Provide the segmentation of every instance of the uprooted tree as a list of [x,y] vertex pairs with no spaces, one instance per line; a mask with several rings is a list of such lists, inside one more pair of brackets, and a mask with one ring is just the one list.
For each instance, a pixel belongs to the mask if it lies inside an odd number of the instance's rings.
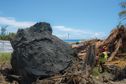
[[111,33],[107,39],[103,42],[102,47],[104,45],[108,46],[109,50],[111,53],[111,55],[109,59],[107,60],[109,61],[113,60],[113,59],[117,54],[121,53],[125,53],[126,51],[126,44],[125,46],[126,42],[126,30],[125,26],[121,25],[123,26],[118,27],[120,28],[113,29]]

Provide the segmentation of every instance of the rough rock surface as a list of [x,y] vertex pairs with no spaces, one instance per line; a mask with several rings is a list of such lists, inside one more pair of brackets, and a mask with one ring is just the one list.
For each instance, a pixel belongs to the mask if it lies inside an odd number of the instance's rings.
[[74,53],[70,46],[66,43],[58,38],[56,36],[52,35],[52,29],[49,23],[41,22],[34,25],[29,28],[25,29],[19,29],[15,38],[11,40],[11,43],[14,50],[12,56],[11,63],[12,67],[17,74],[18,75],[20,75],[27,79],[31,78],[31,80],[35,77],[47,77],[65,70],[71,64],[73,59],[74,59]]
[[119,67],[114,65],[110,65],[106,66],[109,73],[113,75],[113,79],[111,76],[112,80],[117,81],[118,81],[122,80],[126,78],[126,67],[122,68]]

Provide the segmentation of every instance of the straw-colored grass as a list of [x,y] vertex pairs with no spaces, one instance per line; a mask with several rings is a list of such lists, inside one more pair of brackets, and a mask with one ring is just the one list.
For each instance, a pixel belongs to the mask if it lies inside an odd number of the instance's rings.
[[10,61],[11,57],[11,53],[0,53],[0,64],[5,63],[11,62]]

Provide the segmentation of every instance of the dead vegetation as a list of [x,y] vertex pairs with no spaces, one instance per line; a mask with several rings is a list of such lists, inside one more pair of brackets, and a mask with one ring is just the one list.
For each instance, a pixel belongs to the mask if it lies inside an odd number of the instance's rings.
[[112,30],[112,31],[108,38],[105,40],[101,46],[105,46],[104,45],[108,47],[111,54],[110,59],[109,57],[109,61],[111,61],[116,57],[122,57],[117,55],[121,54],[119,55],[126,53],[126,44],[125,46],[126,42],[126,29],[123,25],[120,27]]

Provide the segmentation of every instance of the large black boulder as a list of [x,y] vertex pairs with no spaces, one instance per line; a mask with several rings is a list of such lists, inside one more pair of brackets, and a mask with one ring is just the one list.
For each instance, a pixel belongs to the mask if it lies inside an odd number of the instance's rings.
[[17,75],[19,75],[23,77],[28,80],[37,77],[47,77],[63,71],[71,64],[75,57],[74,58],[74,53],[70,46],[71,45],[69,45],[52,34],[52,29],[49,23],[41,22],[34,25],[29,28],[23,29],[19,29],[16,35],[11,41],[12,46],[14,50],[12,54],[11,64],[13,69]]

